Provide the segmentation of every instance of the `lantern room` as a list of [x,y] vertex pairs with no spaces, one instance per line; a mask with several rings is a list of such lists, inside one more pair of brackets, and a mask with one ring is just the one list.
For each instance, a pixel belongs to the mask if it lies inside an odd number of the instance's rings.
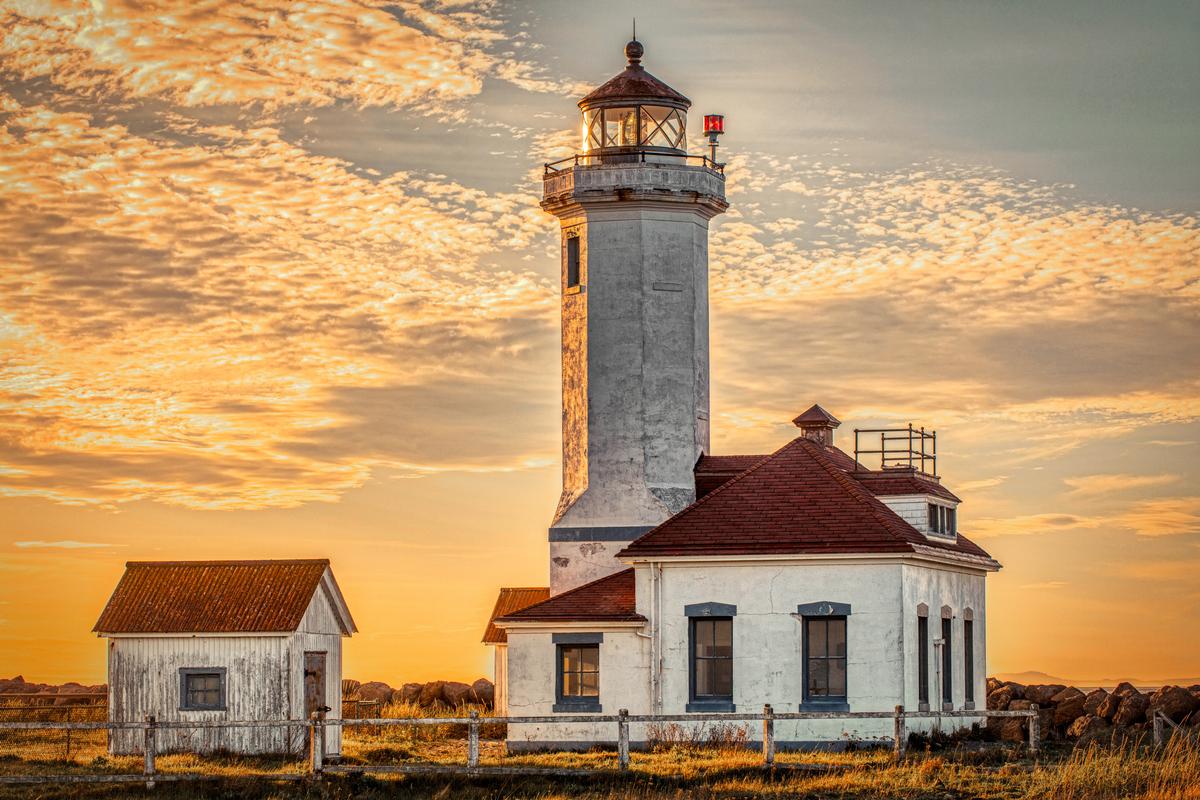
[[585,154],[605,157],[633,153],[660,153],[664,155],[686,155],[686,113],[691,104],[687,98],[647,72],[641,64],[644,48],[635,38],[624,47],[628,63],[625,70],[589,94],[578,103],[583,113],[582,149]]

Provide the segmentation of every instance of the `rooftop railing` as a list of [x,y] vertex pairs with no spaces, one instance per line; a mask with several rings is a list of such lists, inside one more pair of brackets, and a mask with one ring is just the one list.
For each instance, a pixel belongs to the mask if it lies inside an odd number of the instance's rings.
[[936,431],[926,431],[924,427],[916,428],[910,423],[906,428],[865,429],[855,429],[854,461],[862,465],[862,455],[879,455],[880,470],[905,468],[914,469],[931,476],[937,476],[937,454]]

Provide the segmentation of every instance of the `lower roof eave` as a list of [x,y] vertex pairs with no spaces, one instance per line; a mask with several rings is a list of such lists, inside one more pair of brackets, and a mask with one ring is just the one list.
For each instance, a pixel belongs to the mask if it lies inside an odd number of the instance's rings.
[[830,553],[728,554],[654,555],[625,556],[620,560],[633,566],[655,563],[692,564],[779,562],[808,563],[846,563],[853,564],[876,563],[903,563],[917,561],[936,561],[941,563],[993,572],[1002,568],[998,562],[990,558],[948,551],[938,548],[915,544],[912,551],[903,551],[888,553]]
[[612,630],[634,630],[644,628],[648,622],[645,618],[638,620],[556,620],[552,621],[542,620],[503,621],[497,620],[494,624],[508,632],[526,632],[576,630],[587,631]]

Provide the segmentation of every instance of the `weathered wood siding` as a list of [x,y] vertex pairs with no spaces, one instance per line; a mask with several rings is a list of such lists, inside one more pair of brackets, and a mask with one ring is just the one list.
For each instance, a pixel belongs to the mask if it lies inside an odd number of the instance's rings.
[[[291,638],[291,647],[293,653],[291,675],[291,695],[294,699],[293,712],[295,718],[304,718],[304,652],[323,652],[327,653],[325,694],[330,711],[326,714],[329,720],[340,719],[342,702],[341,687],[342,665],[342,630],[323,583],[312,599],[298,630]],[[329,725],[326,732],[326,754],[337,755],[341,752],[341,725]]]
[[[291,636],[224,636],[111,638],[109,642],[109,720],[115,722],[140,722],[149,714],[161,721],[278,720],[289,718],[293,691],[288,679]],[[200,752],[223,750],[247,753],[287,752],[289,741],[283,728],[256,728],[162,730],[156,735],[159,752],[178,750]],[[224,710],[190,711],[180,710],[180,668],[224,668],[226,672],[226,706]],[[114,731],[110,745],[115,754],[140,753],[144,744],[142,731]]]

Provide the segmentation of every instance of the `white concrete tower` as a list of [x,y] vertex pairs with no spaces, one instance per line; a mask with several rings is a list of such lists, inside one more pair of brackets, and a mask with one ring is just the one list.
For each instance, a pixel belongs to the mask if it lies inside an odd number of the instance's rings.
[[694,465],[709,444],[708,221],[726,209],[723,168],[706,157],[686,155],[686,113],[691,101],[648,73],[640,64],[644,47],[634,39],[625,47],[628,68],[580,101],[583,117],[581,155],[545,167],[543,208],[561,221],[563,429],[563,489],[550,530],[550,593],[556,594],[624,568],[612,554],[694,500]]

